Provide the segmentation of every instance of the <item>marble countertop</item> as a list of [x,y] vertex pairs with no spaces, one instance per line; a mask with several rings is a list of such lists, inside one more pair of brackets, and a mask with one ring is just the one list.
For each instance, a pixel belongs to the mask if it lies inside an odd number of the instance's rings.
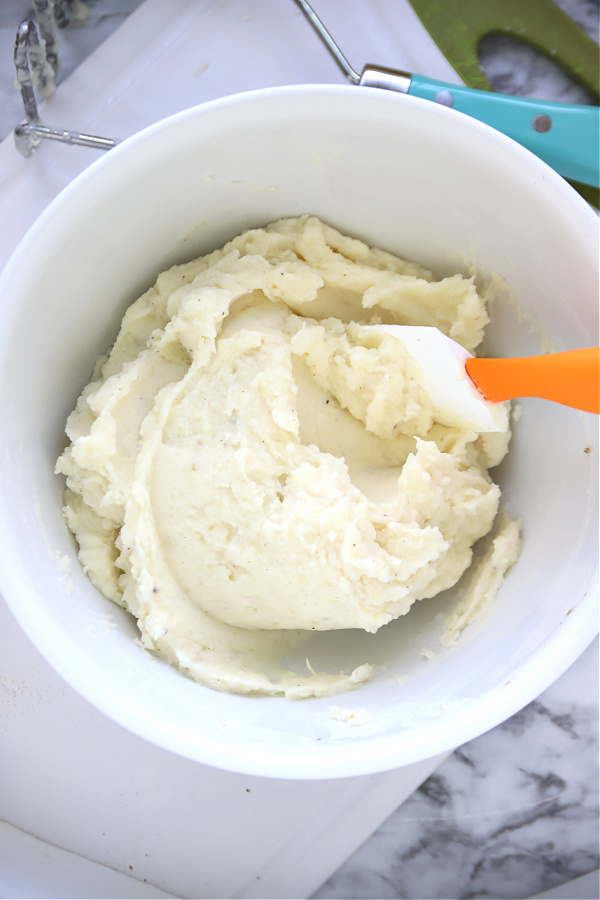
[[[597,642],[566,674],[533,703],[495,729],[456,750],[316,894],[317,898],[393,898],[450,900],[454,898],[526,898],[598,868],[598,723]],[[591,885],[590,897],[598,896],[598,881]],[[562,900],[576,895],[561,893]]]
[[[313,896],[320,898],[404,898],[408,900],[467,898],[528,898],[599,869],[598,768],[598,644],[597,638],[570,670],[533,703],[495,729],[455,751],[387,821],[365,842]],[[586,94],[548,63],[501,40],[487,44],[483,65],[495,88],[506,92],[586,103]],[[140,4],[138,0],[89,0],[90,17],[62,37],[63,79]],[[0,10],[0,140],[23,118],[20,100],[13,89],[12,46],[17,25],[30,8],[26,0],[4,0]],[[597,0],[561,0],[560,5],[597,38],[599,7]],[[553,897],[599,897],[597,873],[578,887],[564,888]]]

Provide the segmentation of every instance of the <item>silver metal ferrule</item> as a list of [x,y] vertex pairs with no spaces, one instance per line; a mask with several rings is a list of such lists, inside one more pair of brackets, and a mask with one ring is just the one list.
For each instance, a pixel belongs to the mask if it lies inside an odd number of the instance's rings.
[[306,0],[294,0],[294,1],[334,59],[343,73],[349,81],[356,85],[386,89],[402,93],[408,93],[411,82],[411,74],[403,71],[381,66],[370,64],[365,65],[360,76],[352,67],[333,38],[331,34]]
[[401,70],[370,64],[366,64],[363,69],[359,82],[361,86],[373,87],[390,90],[402,93],[408,93],[411,83],[411,74]]

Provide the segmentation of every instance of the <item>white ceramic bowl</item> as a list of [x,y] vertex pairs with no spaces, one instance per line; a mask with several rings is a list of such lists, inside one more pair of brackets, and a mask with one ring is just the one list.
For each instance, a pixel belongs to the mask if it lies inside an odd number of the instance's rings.
[[[564,349],[596,343],[598,295],[597,217],[563,180],[521,147],[481,124],[435,104],[368,88],[312,86],[274,89],[228,98],[176,115],[131,138],[91,166],[54,201],[24,239],[5,270],[0,287],[0,406],[2,410],[0,508],[0,589],[30,639],[68,683],[110,717],[150,741],[197,761],[245,773],[290,778],[319,778],[371,773],[419,761],[457,746],[501,722],[537,696],[581,654],[597,632],[597,426],[595,417],[541,401],[524,401],[509,456],[496,474],[512,514],[524,518],[524,548],[486,621],[474,627],[463,645],[425,660],[420,650],[438,645],[440,614],[452,608],[453,596],[426,601],[376,635],[345,633],[318,636],[309,657],[315,664],[352,665],[367,659],[385,663],[388,671],[358,691],[328,699],[291,702],[273,698],[247,698],[213,692],[146,655],[135,643],[136,626],[127,614],[99,595],[80,570],[73,541],[60,514],[62,484],[52,471],[64,440],[63,425],[97,358],[111,344],[126,306],[167,266],[218,247],[242,230],[288,215],[311,212],[344,231],[445,273],[475,265],[480,271],[500,273],[511,285],[515,300],[495,304],[487,349],[501,355],[536,353],[544,345]],[[354,727],[331,718],[330,706],[367,709],[372,724]],[[64,559],[71,560],[72,574],[64,576]]]

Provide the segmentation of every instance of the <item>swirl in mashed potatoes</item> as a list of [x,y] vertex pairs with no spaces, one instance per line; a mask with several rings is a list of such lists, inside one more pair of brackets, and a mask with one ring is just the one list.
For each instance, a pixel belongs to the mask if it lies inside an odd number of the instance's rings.
[[480,342],[489,316],[472,279],[457,275],[436,281],[429,271],[343,235],[313,217],[303,216],[249,231],[209,255],[161,274],[155,285],[127,310],[113,350],[99,361],[66,426],[70,443],[56,465],[67,478],[64,513],[78,543],[81,563],[96,588],[137,617],[143,645],[207,686],[231,692],[321,696],[343,691],[372,677],[368,659],[349,674],[286,671],[280,660],[298,638],[314,630],[359,628],[371,632],[407,613],[411,606],[454,585],[472,562],[472,546],[493,528],[501,493],[487,472],[505,455],[510,435],[505,407],[500,432],[482,435],[466,423],[448,424],[420,388],[418,367],[410,357],[402,358],[393,339],[367,326],[371,323],[434,325],[472,352]]

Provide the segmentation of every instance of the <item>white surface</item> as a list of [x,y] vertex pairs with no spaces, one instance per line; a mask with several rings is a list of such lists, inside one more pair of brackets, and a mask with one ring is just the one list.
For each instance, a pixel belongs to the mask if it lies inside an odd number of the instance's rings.
[[[177,828],[178,813],[184,825],[202,836],[203,811],[185,782],[162,807],[139,788],[143,779],[173,787],[171,757],[122,732],[114,744],[106,738],[106,730],[116,728],[84,703],[57,679],[27,642],[19,643],[19,632],[7,625],[1,633],[6,648],[17,647],[26,671],[9,665],[6,697],[16,697],[11,716],[1,720],[15,739],[3,743],[0,800],[0,816],[9,808],[36,833],[81,849],[126,870],[133,860],[139,877],[154,875],[189,887],[192,895],[203,896],[196,888],[206,861],[219,886],[228,875],[232,857],[223,858],[223,839],[198,863],[198,841]],[[232,57],[221,54],[223,42],[216,4],[197,4],[207,30],[191,34],[198,52],[210,65],[194,79],[184,72],[175,98],[156,88],[155,97],[128,105],[128,92],[141,76],[138,58],[123,75],[115,60],[125,60],[129,42],[149,47],[188,4],[172,3],[157,31],[142,20],[115,44],[108,45],[68,82],[50,104],[45,121],[66,127],[89,127],[89,122],[101,120],[106,96],[97,86],[106,85],[112,112],[125,113],[131,131],[160,116],[174,109],[242,87],[241,82],[270,83],[255,66],[262,33],[259,28],[234,48],[240,64],[231,72],[224,63]],[[69,178],[96,156],[88,151],[45,145],[33,160],[24,161],[14,152],[10,138],[0,148],[0,199],[2,203],[2,263],[26,226]],[[374,3],[373,27],[356,28],[352,10],[360,9],[361,3],[327,5],[327,21],[356,65],[369,58],[455,80],[444,65],[420,48],[418,35],[405,31],[405,38],[379,30],[387,3]],[[270,42],[269,57],[284,75],[297,66],[298,81],[339,80],[336,71],[310,32],[303,39],[294,23],[294,55],[290,55],[289,42]],[[245,846],[246,836],[235,831],[236,808],[223,784],[238,778],[199,767],[208,783],[216,782],[215,795],[224,801],[223,827],[233,847]],[[249,833],[260,827],[260,815],[286,805],[290,817],[295,813],[294,800],[269,793],[256,800],[257,818],[241,821]],[[389,789],[390,808],[414,788],[414,781],[398,779],[396,796]],[[245,3],[239,13],[260,27],[262,8]],[[342,847],[339,856],[328,856],[329,845],[320,849],[332,870],[350,848]],[[110,840],[103,843],[98,825],[109,823]],[[276,854],[277,836],[269,832],[264,840]],[[323,793],[319,783],[311,794],[317,804]],[[345,832],[344,822],[336,822],[335,839]],[[374,825],[374,818],[364,823],[364,837]],[[64,708],[59,716],[53,699],[59,699]],[[289,16],[283,3],[275,15]],[[194,785],[203,791],[204,781],[199,775]],[[347,818],[359,827],[357,811]],[[151,864],[146,860],[144,846],[154,858]],[[382,819],[386,814],[383,804],[376,813]],[[325,76],[316,75],[318,67],[328,70]],[[139,767],[139,777],[131,775],[135,764]],[[389,784],[389,779],[380,776],[375,781]],[[299,873],[289,869],[290,882]],[[350,806],[356,794],[348,790]],[[212,67],[213,80],[204,79]],[[112,771],[105,761],[114,759]],[[69,811],[57,817],[56,809]]]
[[99,898],[168,898],[173,896],[150,885],[61,849],[28,834],[7,823],[0,822],[0,896],[14,898],[80,898],[93,896]]
[[[188,761],[150,744],[117,726],[73,692],[33,649],[4,605],[0,607],[0,818],[41,839],[181,897],[308,897],[430,773],[443,759],[373,777],[299,782],[236,775]],[[4,888],[5,874],[15,880],[19,869],[9,864],[0,872],[0,896],[12,896]],[[28,894],[29,877],[35,873],[25,869],[21,893]],[[97,896],[93,877],[82,896]]]
[[570,882],[536,895],[530,900],[596,900],[600,894],[600,873],[596,870],[580,877]]

